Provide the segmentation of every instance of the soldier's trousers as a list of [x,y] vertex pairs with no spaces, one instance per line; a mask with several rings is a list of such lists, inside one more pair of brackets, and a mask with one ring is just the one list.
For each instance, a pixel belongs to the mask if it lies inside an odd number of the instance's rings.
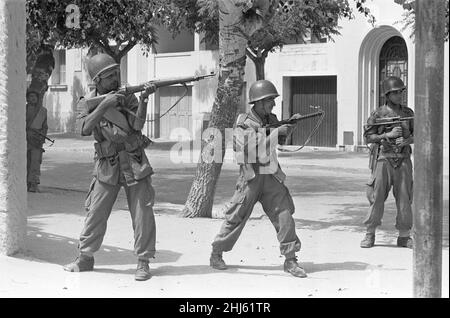
[[367,228],[367,232],[375,232],[376,227],[380,225],[384,211],[384,204],[389,194],[391,188],[393,188],[393,194],[396,201],[397,213],[395,226],[400,231],[409,231],[412,227],[412,208],[413,190],[412,163],[410,158],[404,158],[401,164],[396,169],[386,160],[379,160],[367,188],[367,195],[370,205],[368,214],[364,223]]
[[39,184],[40,182],[40,177],[41,173],[40,168],[42,161],[43,148],[28,148],[27,151],[27,183],[34,183]]
[[[134,247],[134,254],[140,258],[152,258],[155,253],[156,229],[153,208],[155,193],[151,183],[151,178],[149,175],[132,186],[124,186],[131,216],[135,242]],[[107,184],[99,181],[94,177],[87,195],[85,205],[87,214],[82,232],[80,236],[79,249],[81,253],[93,253],[100,249],[107,227],[107,221],[111,213],[113,205],[121,188],[122,184],[113,185]]]
[[286,186],[275,179],[274,175],[266,174],[257,174],[255,178],[246,182],[242,176],[239,177],[233,197],[225,213],[225,220],[218,234],[212,243],[213,253],[219,253],[229,251],[233,248],[253,210],[254,205],[259,201],[262,205],[265,212],[275,228],[280,245],[281,254],[287,257],[294,257],[296,252],[301,249],[301,243],[295,232],[295,224],[292,214],[296,211],[290,194]]

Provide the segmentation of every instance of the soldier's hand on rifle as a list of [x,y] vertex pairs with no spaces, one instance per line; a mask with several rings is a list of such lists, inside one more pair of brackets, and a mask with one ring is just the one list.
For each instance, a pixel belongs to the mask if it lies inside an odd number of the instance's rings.
[[302,114],[301,116],[299,113],[297,113],[293,115],[288,119],[291,120],[297,120],[301,118],[302,118]]
[[386,137],[390,139],[394,139],[402,136],[402,127],[397,127],[399,126],[395,127],[389,132],[384,134]]
[[146,83],[144,86],[145,90],[141,95],[142,98],[146,98],[151,94],[153,94],[156,90],[156,86],[154,84],[150,83]]
[[123,94],[113,93],[109,94],[107,94],[107,95],[101,104],[104,104],[106,108],[113,107],[119,107],[123,105],[124,105],[125,97]]
[[293,131],[294,125],[289,124],[285,124],[277,128],[278,132],[278,134],[283,136],[287,136]]

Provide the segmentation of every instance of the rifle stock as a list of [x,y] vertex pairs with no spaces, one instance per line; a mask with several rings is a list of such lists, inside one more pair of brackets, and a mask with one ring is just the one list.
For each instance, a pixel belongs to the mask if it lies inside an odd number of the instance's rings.
[[[115,93],[126,95],[137,93],[145,90],[145,86],[149,84],[153,84],[157,88],[179,84],[183,84],[204,79],[215,76],[215,73],[210,73],[212,74],[194,76],[182,77],[176,77],[157,79],[151,80],[147,82],[138,85],[130,86],[125,86],[118,89]],[[108,94],[96,96],[85,100],[89,113],[93,111],[105,98]]]

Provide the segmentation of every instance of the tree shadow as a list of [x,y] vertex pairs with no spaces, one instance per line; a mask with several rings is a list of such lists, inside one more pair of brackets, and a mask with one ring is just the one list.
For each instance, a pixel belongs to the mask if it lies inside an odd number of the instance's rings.
[[[27,249],[24,253],[16,255],[17,258],[30,259],[37,261],[61,265],[67,264],[73,261],[78,254],[78,239],[68,237],[45,232],[36,227],[29,226],[27,236]],[[95,253],[95,265],[124,265],[135,264],[137,259],[132,250],[117,247],[108,245],[102,245],[100,250]],[[180,253],[168,250],[157,250],[155,258],[150,261],[153,263],[167,263],[176,262],[182,254]]]

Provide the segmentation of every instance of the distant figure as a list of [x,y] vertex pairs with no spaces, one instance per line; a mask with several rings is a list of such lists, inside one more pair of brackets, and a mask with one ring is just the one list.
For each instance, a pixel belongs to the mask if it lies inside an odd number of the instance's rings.
[[[304,269],[299,266],[296,256],[296,252],[300,251],[301,243],[296,234],[295,223],[292,215],[295,211],[294,203],[288,189],[284,183],[286,176],[279,165],[276,152],[276,145],[292,133],[294,126],[286,124],[269,131],[263,127],[268,124],[277,123],[279,119],[271,112],[275,104],[274,99],[279,96],[275,86],[268,80],[259,80],[252,84],[249,93],[249,100],[253,107],[248,113],[239,115],[236,121],[233,146],[236,152],[244,160],[238,160],[240,167],[240,174],[236,186],[236,190],[229,207],[225,213],[225,220],[219,232],[212,243],[212,251],[210,259],[210,266],[219,270],[226,270],[227,266],[222,257],[222,253],[229,251],[233,248],[253,210],[254,205],[259,202],[275,228],[276,234],[280,244],[280,253],[285,256],[284,271],[296,277],[307,277]],[[297,119],[301,115],[295,114],[291,119]]]
[[363,248],[373,247],[375,242],[375,230],[381,223],[384,211],[384,204],[392,187],[397,207],[396,227],[399,232],[396,246],[412,248],[413,243],[410,234],[412,223],[413,175],[411,156],[412,150],[410,144],[414,143],[414,122],[412,118],[394,124],[372,125],[378,122],[388,122],[391,117],[413,117],[414,113],[412,109],[402,105],[402,94],[406,87],[400,78],[392,76],[383,81],[383,88],[386,99],[386,104],[381,106],[372,113],[367,122],[367,126],[364,136],[367,144],[371,144],[371,150],[370,167],[372,172],[370,181],[368,183],[367,194],[370,205],[368,215],[364,223],[366,227],[366,235],[359,245]]
[[42,161],[42,156],[44,151],[43,146],[48,129],[47,122],[47,109],[41,105],[39,92],[28,88],[26,95],[27,104],[26,107],[26,128],[27,150],[27,192],[39,192],[38,184],[40,184],[40,174],[41,176],[40,168]]

